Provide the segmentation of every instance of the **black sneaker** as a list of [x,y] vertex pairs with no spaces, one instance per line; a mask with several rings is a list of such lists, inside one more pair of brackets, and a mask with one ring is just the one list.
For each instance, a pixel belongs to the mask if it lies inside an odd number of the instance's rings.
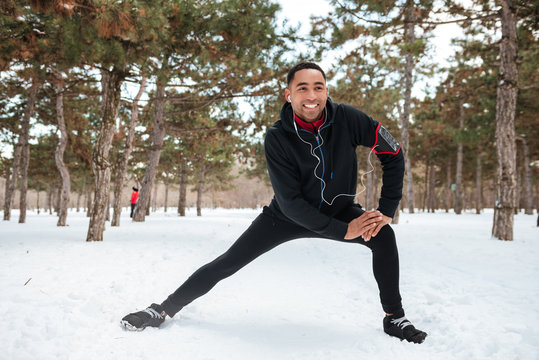
[[155,327],[159,327],[165,320],[166,315],[163,309],[160,305],[154,303],[145,309],[145,310],[133,313],[127,315],[121,320],[121,324],[125,329],[133,331],[140,331],[144,330],[146,326]]
[[415,328],[408,319],[404,315],[404,311],[399,312],[390,316],[385,316],[383,322],[384,332],[391,336],[394,336],[402,340],[408,340],[406,341],[420,344],[426,339],[427,333]]

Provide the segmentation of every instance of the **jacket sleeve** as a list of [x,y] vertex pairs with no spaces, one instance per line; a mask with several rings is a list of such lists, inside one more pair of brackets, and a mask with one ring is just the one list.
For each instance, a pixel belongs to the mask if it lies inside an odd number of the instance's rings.
[[361,111],[351,106],[345,105],[346,117],[351,136],[351,140],[354,146],[362,145],[370,148],[377,156],[381,163],[383,171],[381,197],[380,195],[378,210],[387,216],[393,217],[397,209],[402,196],[404,172],[404,159],[400,145],[386,129],[379,123]]
[[346,234],[348,227],[347,223],[328,216],[320,212],[303,198],[301,191],[301,184],[299,179],[298,172],[293,162],[288,159],[286,149],[284,149],[276,134],[278,130],[270,129],[265,139],[265,153],[267,162],[267,166],[275,197],[280,209],[284,215],[299,225],[320,235],[334,238],[343,239]]

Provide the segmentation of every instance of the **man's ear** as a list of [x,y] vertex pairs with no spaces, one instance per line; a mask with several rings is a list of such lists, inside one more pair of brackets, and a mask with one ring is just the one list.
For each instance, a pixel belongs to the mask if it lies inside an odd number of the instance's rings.
[[291,93],[289,89],[287,87],[284,92],[285,101],[290,102],[291,102],[290,97]]

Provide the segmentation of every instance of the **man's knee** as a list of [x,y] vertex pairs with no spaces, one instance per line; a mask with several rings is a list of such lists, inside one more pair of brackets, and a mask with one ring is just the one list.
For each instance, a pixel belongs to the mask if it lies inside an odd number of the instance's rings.
[[374,251],[383,249],[386,250],[396,250],[396,240],[394,231],[390,225],[384,225],[381,229],[376,236],[372,238],[368,243],[369,247]]

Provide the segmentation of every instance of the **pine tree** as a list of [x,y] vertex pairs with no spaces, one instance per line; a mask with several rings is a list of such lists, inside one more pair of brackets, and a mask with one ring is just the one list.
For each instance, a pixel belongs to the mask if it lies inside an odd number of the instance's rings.
[[[330,30],[332,40],[330,46],[333,47],[354,40],[358,48],[369,42],[386,41],[397,47],[400,55],[403,60],[399,69],[401,73],[400,84],[394,85],[402,89],[402,106],[399,110],[401,130],[401,146],[405,161],[407,190],[406,191],[406,199],[410,213],[414,213],[414,193],[412,167],[409,152],[409,128],[412,100],[411,95],[415,65],[420,57],[424,54],[426,46],[426,39],[433,26],[429,19],[433,6],[433,2],[429,0],[407,0],[392,2],[365,1],[360,2],[349,0],[334,0],[336,19],[333,14],[323,19],[316,19],[313,34],[321,36]],[[421,34],[417,34],[419,29],[423,30]]]
[[[278,8],[275,4],[264,1],[229,0],[225,2],[201,2],[184,1],[182,9],[172,7],[170,21],[170,40],[165,44],[160,56],[160,67],[156,70],[157,84],[155,96],[152,142],[152,148],[148,157],[147,171],[144,177],[133,221],[143,221],[149,204],[150,194],[155,178],[164,136],[166,132],[165,103],[183,104],[183,112],[197,111],[213,104],[217,101],[246,95],[255,96],[263,92],[273,78],[275,65],[279,64],[281,51],[275,47],[283,42],[275,32],[274,15]],[[178,83],[179,92],[167,94],[166,87],[173,83]],[[194,38],[191,33],[198,34]]]

